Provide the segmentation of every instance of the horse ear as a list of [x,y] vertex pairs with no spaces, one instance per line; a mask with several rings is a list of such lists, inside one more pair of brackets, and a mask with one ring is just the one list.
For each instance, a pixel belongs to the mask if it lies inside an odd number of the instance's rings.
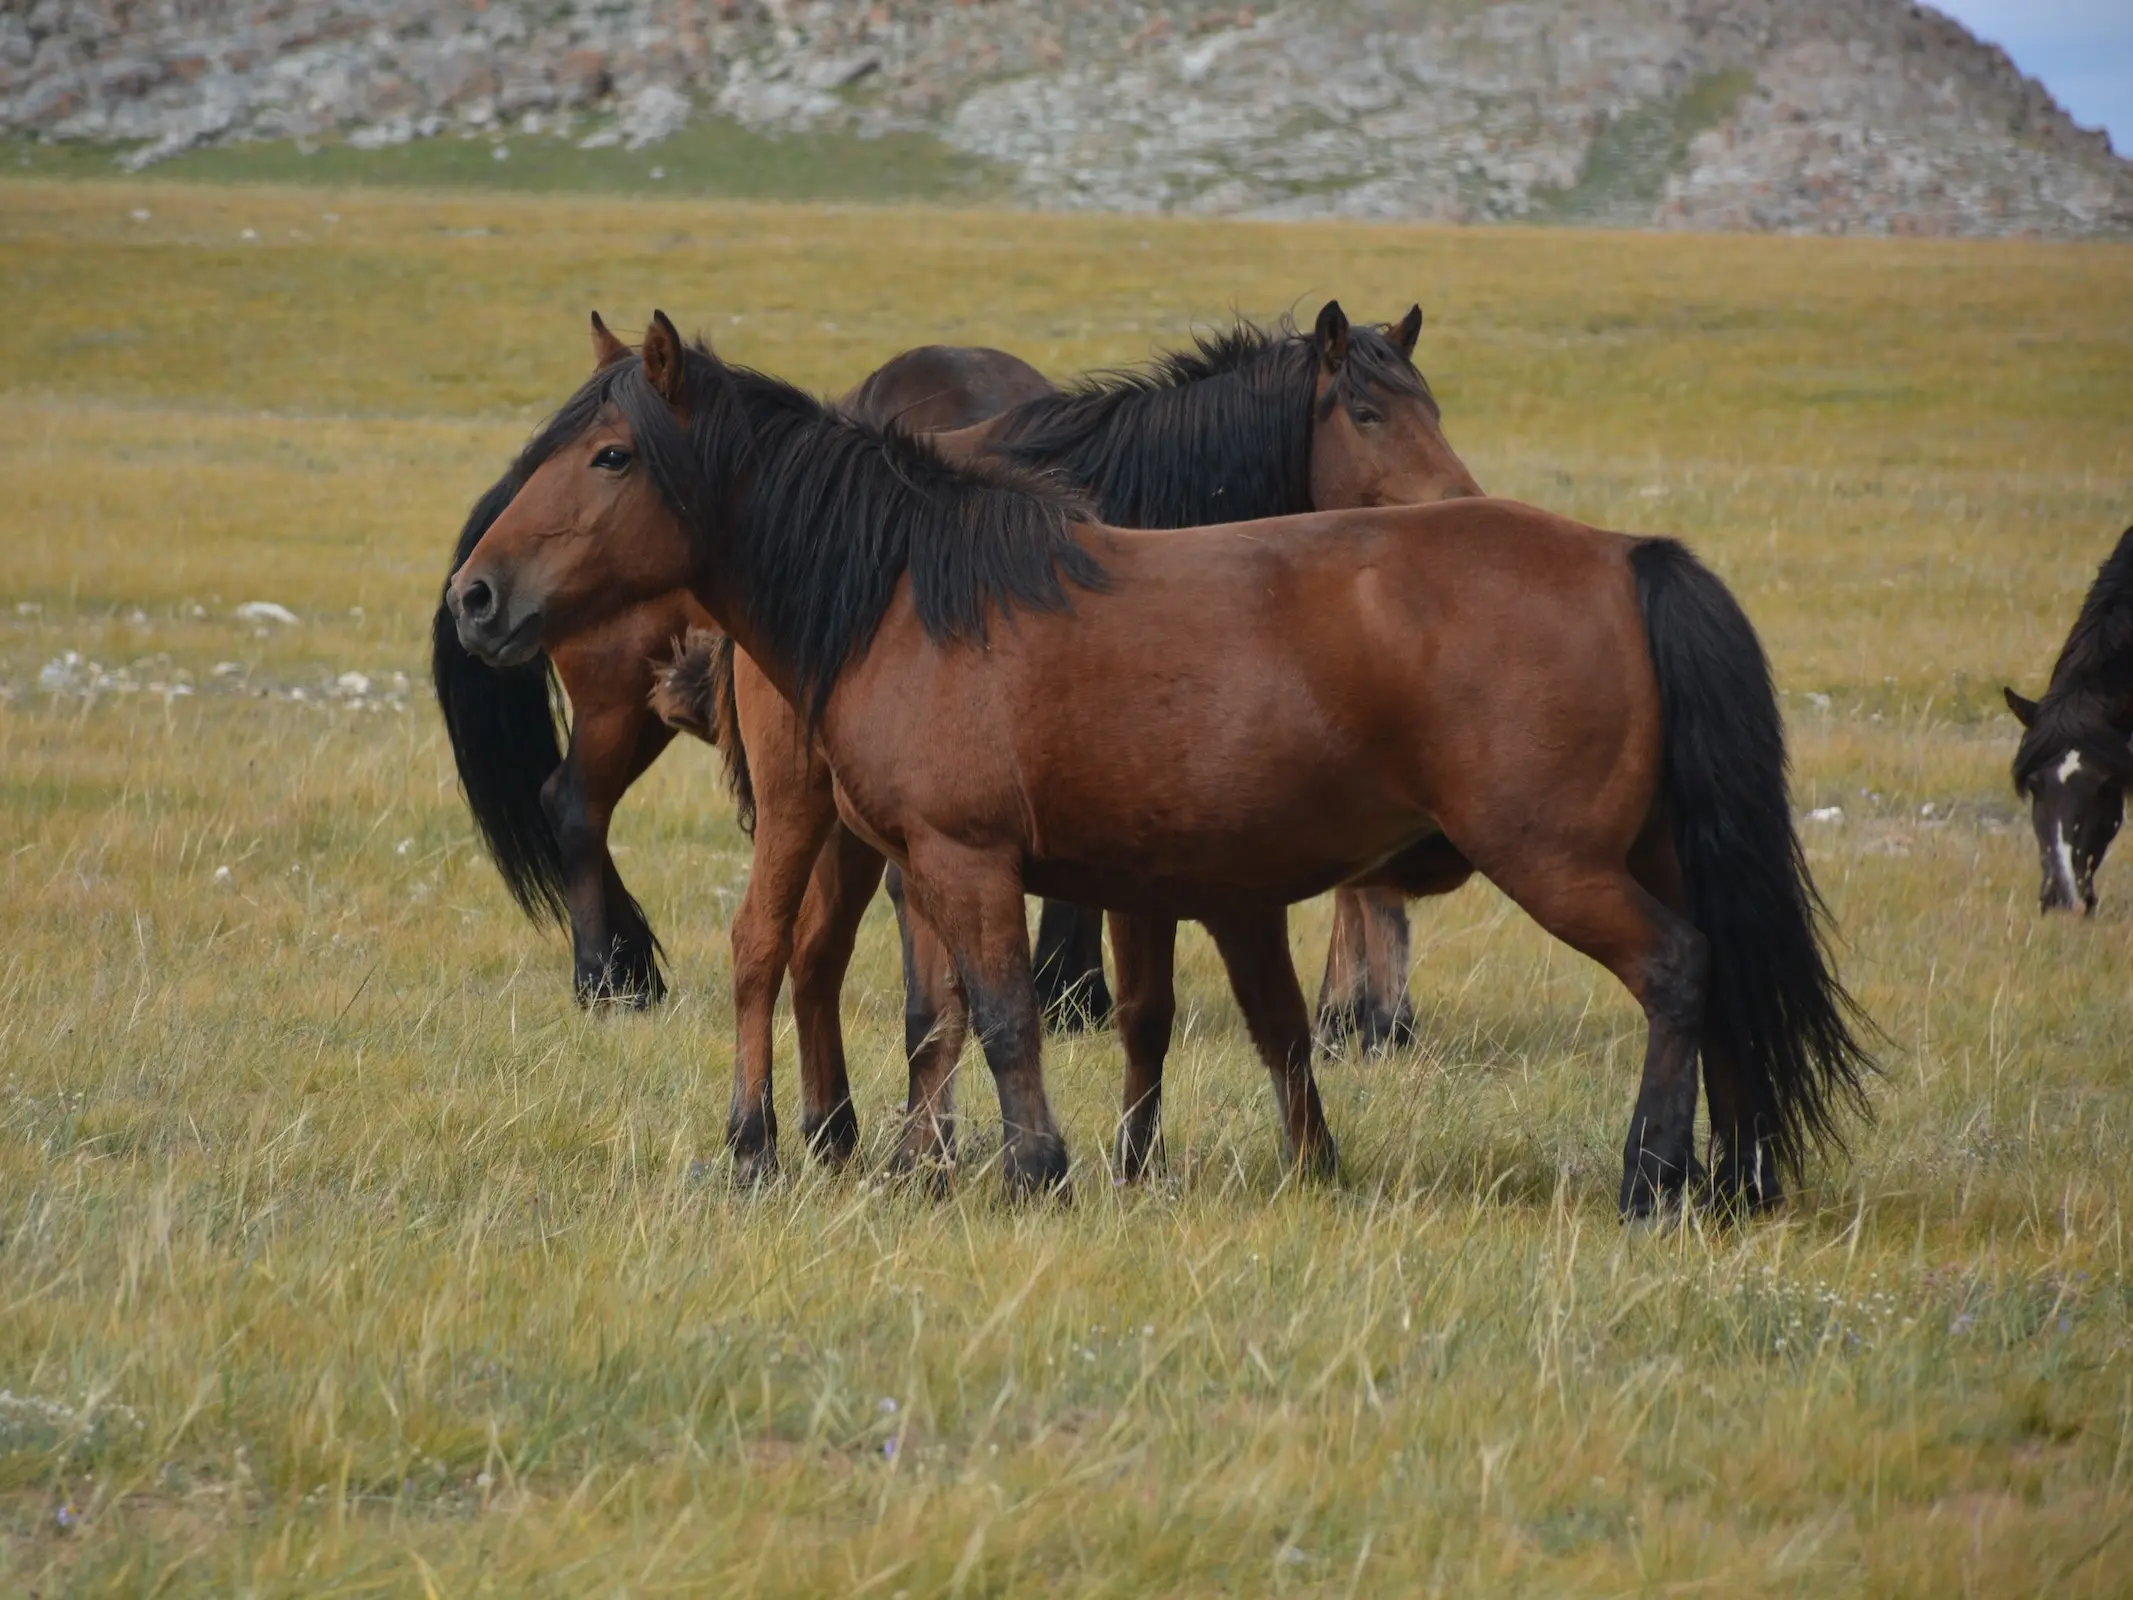
[[663,311],[655,310],[645,334],[642,355],[646,375],[654,390],[677,412],[685,410],[686,390],[683,343],[673,324]]
[[2038,703],[2019,694],[2010,687],[2003,687],[2003,696],[2009,708],[2025,729],[2032,725],[2038,708]]
[[1418,303],[1390,330],[1391,337],[1404,358],[1411,359],[1424,323],[1424,314]]
[[591,333],[597,371],[628,357],[631,353],[626,345],[611,332],[596,309],[591,314]]
[[1329,300],[1320,312],[1315,326],[1314,337],[1323,369],[1329,373],[1339,370],[1347,358],[1350,327],[1349,321],[1337,300]]

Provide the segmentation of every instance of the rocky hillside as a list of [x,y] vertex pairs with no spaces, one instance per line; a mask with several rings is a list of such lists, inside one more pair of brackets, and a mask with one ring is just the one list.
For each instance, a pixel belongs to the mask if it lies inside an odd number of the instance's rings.
[[2133,170],[1999,52],[1932,10],[1891,0],[1316,0],[1253,8],[1143,0],[180,0],[9,0],[0,20],[0,127],[49,139],[105,142],[136,167],[209,143],[271,138],[373,145],[500,130],[635,147],[658,143],[695,118],[729,118],[757,131],[921,132],[997,165],[1030,206],[1282,216],[1581,221],[1613,225],[1856,233],[2104,235],[2133,232]]

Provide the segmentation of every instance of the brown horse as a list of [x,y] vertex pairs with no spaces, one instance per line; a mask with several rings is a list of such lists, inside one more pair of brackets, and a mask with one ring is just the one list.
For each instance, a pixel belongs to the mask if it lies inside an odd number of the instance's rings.
[[[1250,516],[1479,495],[1480,489],[1445,438],[1436,402],[1411,360],[1423,319],[1416,307],[1397,326],[1352,328],[1337,302],[1327,303],[1310,335],[1242,324],[1159,359],[1151,370],[1104,374],[931,442],[959,460],[987,454],[1053,474],[1090,495],[1100,513],[1119,525],[1167,529]],[[832,774],[804,721],[759,669],[712,634],[696,634],[696,646],[670,668],[661,697],[687,726],[731,723],[758,823],[751,884],[733,924],[735,1003],[739,1043],[731,1140],[744,1172],[774,1162],[776,1122],[771,1093],[772,1010],[782,974],[791,969],[802,1066],[803,1127],[818,1153],[841,1160],[856,1140],[836,1005],[861,918],[881,876],[881,858],[837,822]],[[907,910],[895,872],[889,878],[903,936],[911,1088],[902,1163],[935,1159],[951,1146],[951,1088],[966,1021],[943,951]],[[1132,957],[1135,985],[1118,989],[1129,1074],[1120,1161],[1136,1177],[1154,1152],[1162,1074],[1174,1013],[1171,961],[1175,930],[1124,925],[1113,916],[1114,949]],[[1398,951],[1380,967],[1381,993],[1406,1001],[1406,913],[1398,891],[1341,889],[1336,926],[1378,928],[1329,952],[1327,991],[1394,1013],[1341,968],[1374,944]],[[1056,900],[1040,925],[1035,962],[1042,986]],[[734,700],[730,710],[690,703],[715,683]],[[1100,949],[1092,944],[1080,969],[1101,975]]]
[[1648,1052],[1624,1151],[1621,1206],[1637,1216],[1680,1202],[1691,1166],[1701,1057],[1720,1194],[1750,1207],[1777,1199],[1779,1173],[1829,1136],[1870,1066],[1822,942],[1818,902],[1791,820],[1781,718],[1760,643],[1729,591],[1678,542],[1601,532],[1514,502],[1482,500],[1312,515],[1156,534],[1103,526],[1073,497],[1011,470],[955,468],[920,442],[846,419],[781,381],[723,363],[655,313],[640,355],[604,364],[527,447],[521,488],[450,582],[448,598],[466,648],[505,666],[533,658],[541,639],[685,584],[812,723],[833,767],[839,817],[903,869],[911,904],[950,952],[1003,1106],[1003,1168],[1013,1189],[1064,1183],[1069,1161],[1045,1093],[1023,892],[1028,889],[1153,919],[1200,919],[1213,936],[1276,1090],[1289,1154],[1305,1170],[1330,1170],[1335,1154],[1312,1075],[1310,1018],[1286,948],[1285,906],[1345,881],[1401,887],[1479,870],[1550,932],[1609,968],[1645,1011]]
[[[441,598],[433,625],[432,675],[461,782],[480,832],[510,892],[531,918],[564,921],[572,934],[576,993],[581,1003],[615,1001],[643,1008],[664,996],[658,943],[641,908],[622,881],[607,844],[612,816],[623,795],[665,750],[673,730],[647,707],[658,667],[678,639],[712,621],[684,588],[603,618],[597,626],[543,640],[543,660],[499,671],[464,651]],[[923,432],[967,426],[1052,389],[1041,373],[1017,357],[992,349],[924,346],[895,357],[836,403],[853,416]],[[454,558],[455,571],[518,487],[509,474],[478,501],[464,526]],[[1047,919],[1086,943],[1096,918],[1047,907]],[[571,710],[568,750],[558,744],[552,689],[559,687]],[[1089,986],[1087,968],[1060,968],[1057,983]],[[1093,988],[1103,987],[1099,953]]]

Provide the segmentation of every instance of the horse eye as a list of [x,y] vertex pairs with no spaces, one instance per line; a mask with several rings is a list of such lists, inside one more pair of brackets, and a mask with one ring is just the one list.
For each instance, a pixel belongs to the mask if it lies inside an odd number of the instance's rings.
[[630,452],[619,447],[610,447],[602,448],[595,456],[592,463],[593,467],[600,470],[619,473],[627,468],[632,458]]
[[1368,427],[1378,425],[1383,419],[1379,412],[1367,406],[1358,406],[1351,409],[1351,417],[1358,426]]

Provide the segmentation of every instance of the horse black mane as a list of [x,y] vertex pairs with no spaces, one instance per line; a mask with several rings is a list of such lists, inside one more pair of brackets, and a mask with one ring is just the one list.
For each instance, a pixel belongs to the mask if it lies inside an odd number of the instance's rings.
[[637,458],[662,498],[700,546],[715,541],[749,621],[796,679],[811,719],[821,716],[838,676],[868,649],[901,579],[908,573],[920,622],[934,640],[984,639],[991,612],[1069,610],[1068,585],[1101,590],[1109,580],[1096,556],[1076,542],[1073,527],[1090,516],[1086,501],[1052,478],[1004,464],[951,465],[929,445],[896,427],[853,420],[778,378],[723,361],[699,342],[684,351],[685,420],[654,390],[637,355],[604,367],[556,414],[521,459],[544,456],[589,427],[607,405],[619,410],[635,436]]
[[1337,405],[1358,406],[1374,391],[1421,399],[1436,414],[1436,401],[1411,361],[1381,328],[1351,325],[1347,355],[1323,401],[1316,394],[1320,357],[1317,338],[1285,319],[1271,330],[1241,319],[1228,329],[1196,336],[1193,348],[1161,354],[1146,368],[1092,374],[1051,396],[1028,401],[1008,413],[988,443],[1001,457],[1024,467],[1054,471],[1093,496],[1105,522],[1135,528],[1170,529],[1287,515],[1312,510],[1310,471],[1313,427]]
[[2133,752],[2128,742],[2133,733],[2133,528],[2128,528],[2099,570],[2055,665],[2048,688],[2022,738],[2013,765],[2015,786],[2023,790],[2038,771],[2072,749],[2122,787],[2133,787]]

